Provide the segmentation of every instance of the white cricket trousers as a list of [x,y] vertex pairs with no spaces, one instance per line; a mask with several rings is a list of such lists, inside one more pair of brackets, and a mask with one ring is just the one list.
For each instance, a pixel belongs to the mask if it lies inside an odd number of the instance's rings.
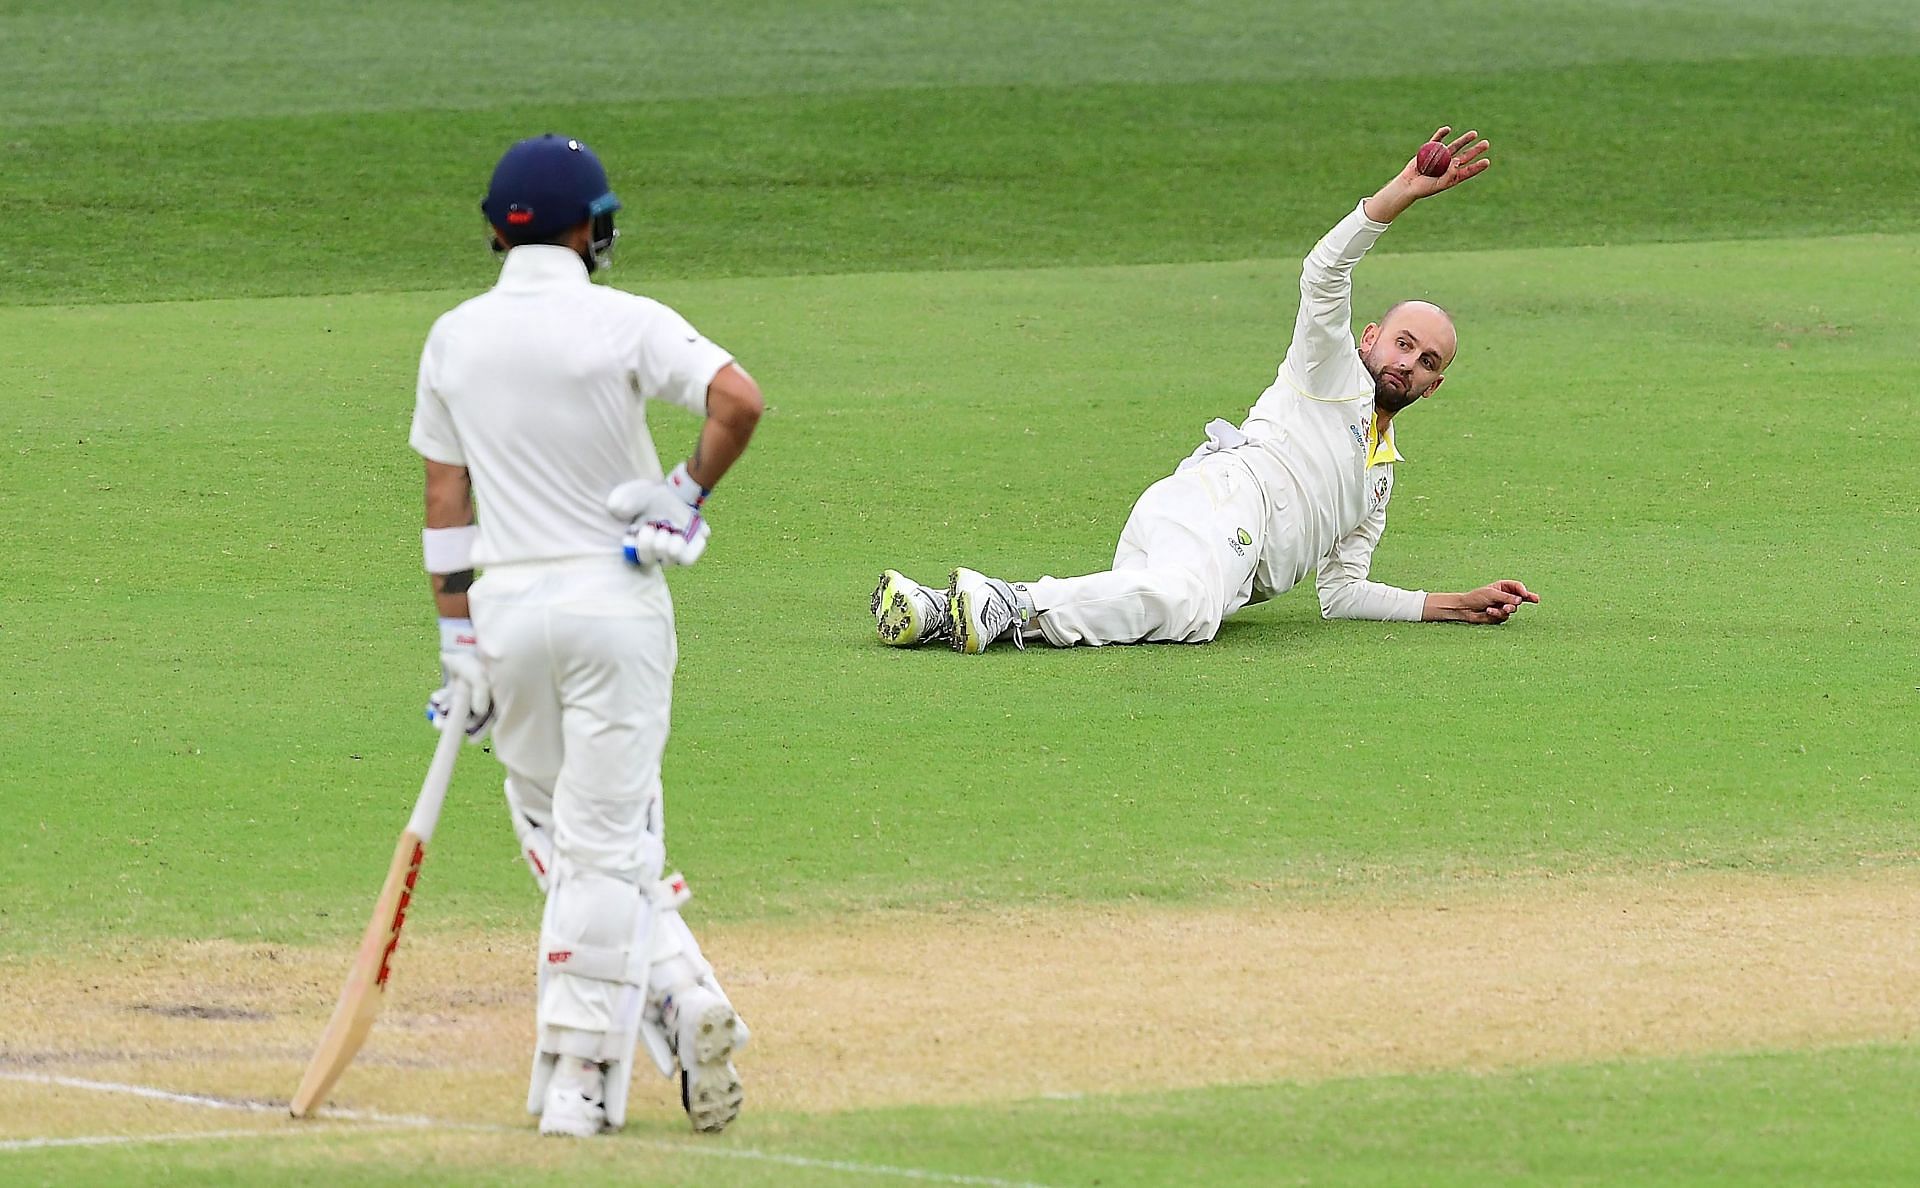
[[1249,603],[1268,524],[1267,497],[1250,468],[1229,449],[1210,453],[1150,486],[1136,502],[1122,531],[1110,571],[1072,578],[1042,578],[1027,585],[1038,613],[1035,624],[1048,643],[1059,647],[1156,641],[1205,642],[1214,638],[1223,620]]
[[[642,889],[661,877],[664,860],[661,760],[669,731],[672,681],[677,655],[671,599],[658,570],[640,570],[617,556],[489,567],[468,594],[479,646],[488,666],[498,716],[493,729],[494,751],[508,771],[509,809],[552,831],[553,853],[542,949],[574,944],[621,950],[630,944]],[[619,986],[615,983],[555,971],[546,980],[539,1007],[539,1026],[600,1034],[613,1028]]]

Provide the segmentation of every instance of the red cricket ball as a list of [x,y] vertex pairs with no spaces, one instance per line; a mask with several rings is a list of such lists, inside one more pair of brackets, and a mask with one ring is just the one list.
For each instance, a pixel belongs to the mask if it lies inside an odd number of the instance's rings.
[[1430,141],[1422,145],[1416,157],[1416,169],[1423,175],[1437,178],[1446,174],[1452,162],[1452,153],[1445,144],[1438,141]]

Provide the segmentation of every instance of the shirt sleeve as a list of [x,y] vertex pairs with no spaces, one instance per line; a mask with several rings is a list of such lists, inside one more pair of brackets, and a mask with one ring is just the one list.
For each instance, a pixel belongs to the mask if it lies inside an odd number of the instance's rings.
[[1385,500],[1354,531],[1335,543],[1319,564],[1316,585],[1323,618],[1404,621],[1420,621],[1424,615],[1425,591],[1407,590],[1367,580],[1371,559],[1384,531],[1387,510]]
[[645,398],[665,400],[703,416],[707,410],[707,391],[716,373],[734,360],[731,354],[699,333],[683,316],[665,305],[656,305],[653,315],[646,323],[641,337],[636,374],[640,394]]
[[414,450],[427,460],[464,467],[467,463],[452,417],[441,394],[434,388],[433,365],[436,354],[436,334],[430,333],[422,352],[416,388],[416,401],[409,442]]
[[1366,217],[1363,201],[1315,245],[1302,264],[1301,300],[1292,342],[1281,371],[1295,388],[1307,395],[1343,399],[1359,394],[1343,390],[1357,344],[1352,334],[1352,271],[1388,226]]

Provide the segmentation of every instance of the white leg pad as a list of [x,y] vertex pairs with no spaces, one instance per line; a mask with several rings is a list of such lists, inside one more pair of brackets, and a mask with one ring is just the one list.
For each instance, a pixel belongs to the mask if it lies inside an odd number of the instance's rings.
[[554,858],[552,829],[553,811],[552,793],[523,778],[510,775],[505,781],[504,787],[512,824],[522,857],[543,894],[550,892],[550,879]]
[[658,1000],[682,988],[710,979],[713,972],[698,943],[680,915],[677,904],[672,908],[662,912],[655,932],[648,986],[650,998]]
[[[653,955],[648,984],[648,1009],[644,1012],[642,1035],[651,1048],[657,1042],[664,1051],[655,1054],[656,1062],[668,1076],[677,1064],[684,1064],[672,1055],[666,1032],[665,1005],[674,995],[695,986],[703,987],[731,1005],[731,1001],[717,980],[697,941],[679,913],[678,906],[686,900],[683,896],[670,908],[661,912],[656,923]],[[744,1021],[736,1015],[734,1050],[745,1047],[750,1033]]]
[[[656,880],[649,878],[639,885],[598,871],[555,871],[543,919],[539,957],[539,1027],[529,1085],[528,1110],[540,1114],[558,1056],[574,1056],[607,1064],[607,1123],[616,1127],[623,1122],[639,1013],[627,1003],[644,1000],[657,914],[652,895],[642,890]],[[649,875],[659,871],[657,858],[650,866]]]

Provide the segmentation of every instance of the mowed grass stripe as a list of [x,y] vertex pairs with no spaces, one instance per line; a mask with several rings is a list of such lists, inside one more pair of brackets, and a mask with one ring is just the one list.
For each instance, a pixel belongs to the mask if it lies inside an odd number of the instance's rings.
[[[1889,1184],[1902,1182],[1920,1156],[1920,1132],[1910,1125],[1920,1048],[1893,1046],[1574,1066],[1496,1075],[1447,1074],[1224,1088],[1169,1094],[1011,1102],[994,1108],[882,1110],[827,1117],[750,1114],[720,1143],[688,1144],[687,1154],[717,1154],[733,1143],[770,1154],[921,1169],[954,1179],[1113,1186],[1326,1184],[1371,1185],[1595,1184],[1716,1185],[1756,1183]],[[853,1172],[669,1153],[662,1126],[635,1120],[632,1140],[560,1145],[525,1135],[334,1134],[325,1145],[212,1142],[167,1149],[169,1172],[208,1185],[253,1183],[509,1184],[533,1175],[621,1173],[665,1185],[793,1185],[845,1183]],[[46,1182],[105,1183],[151,1170],[153,1151],[97,1150],[24,1151],[0,1156],[8,1173]]]
[[175,124],[103,123],[20,129],[0,137],[0,198],[11,214],[0,248],[0,303],[64,303],[470,287],[488,275],[477,203],[500,148],[517,135],[562,128],[599,148],[624,199],[623,274],[660,279],[1254,258],[1293,255],[1326,229],[1328,207],[1369,193],[1439,120],[1480,127],[1495,140],[1496,168],[1442,218],[1416,217],[1394,238],[1396,251],[1913,230],[1920,159],[1899,149],[1920,134],[1920,116],[1906,99],[1920,88],[1920,56],[1854,59],[1787,58],[1322,80],[1299,84],[1175,83],[925,89],[655,102],[551,102],[469,110],[241,118]]
[[1112,82],[1274,82],[1446,72],[1555,68],[1618,61],[1869,55],[1920,50],[1920,23],[1900,0],[1747,0],[1692,0],[1650,8],[1633,0],[1542,0],[1522,7],[1476,0],[1433,0],[1422,10],[1427,29],[1471,32],[1471,46],[1445,36],[1420,45],[1386,36],[1405,15],[1396,0],[1352,0],[1335,8],[1300,0],[1215,0],[1152,10],[1106,0],[1063,0],[1040,8],[1014,0],[880,7],[857,0],[819,0],[779,5],[743,0],[636,7],[613,0],[582,0],[569,8],[569,22],[593,36],[545,40],[522,36],[526,14],[510,0],[402,0],[371,9],[347,0],[314,0],[295,9],[256,4],[227,9],[121,4],[76,9],[50,0],[16,0],[0,17],[0,52],[10,69],[0,76],[0,109],[6,121],[28,125],[114,120],[136,123],[241,116],[489,107],[566,98],[607,104],[671,98],[950,86],[1057,86]]
[[[1238,417],[1269,377],[1294,307],[1292,262],[681,283],[659,288],[762,377],[774,406],[753,454],[716,502],[712,556],[675,580],[683,648],[668,774],[676,856],[703,890],[702,911],[736,917],[978,898],[1190,897],[1493,873],[1709,865],[1816,866],[1910,859],[1914,791],[1910,592],[1920,518],[1886,478],[1916,415],[1896,394],[1916,325],[1903,296],[1920,240],[1888,238],[1377,257],[1362,272],[1362,309],[1421,291],[1459,310],[1464,351],[1443,394],[1406,417],[1393,523],[1375,566],[1380,579],[1443,588],[1518,575],[1548,600],[1501,632],[1319,621],[1309,590],[1244,614],[1212,646],[957,656],[884,650],[872,642],[865,595],[886,563],[935,579],[963,561],[1018,577],[1100,568],[1135,494],[1190,450],[1208,416]],[[15,558],[4,595],[5,749],[0,783],[32,789],[4,899],[14,927],[292,938],[358,927],[322,913],[366,876],[372,839],[392,836],[428,751],[417,705],[434,675],[414,549],[418,464],[403,446],[418,339],[452,294],[11,311],[0,317],[10,484],[0,517]],[[525,887],[498,815],[497,771],[475,754],[463,765],[428,881],[444,920],[517,919]],[[692,421],[658,418],[663,452],[687,447]]]

